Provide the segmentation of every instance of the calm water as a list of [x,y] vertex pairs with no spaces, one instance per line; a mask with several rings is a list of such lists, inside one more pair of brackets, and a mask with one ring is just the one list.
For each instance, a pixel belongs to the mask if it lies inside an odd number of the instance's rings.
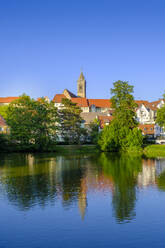
[[92,248],[103,247],[125,247],[129,248],[138,247],[165,247],[165,159],[145,160],[141,158],[101,154],[97,155],[65,156],[61,156],[53,154],[8,154],[0,156],[0,248],[20,247],[35,248],[45,248],[53,247],[57,248],[70,247],[75,248],[88,247]]

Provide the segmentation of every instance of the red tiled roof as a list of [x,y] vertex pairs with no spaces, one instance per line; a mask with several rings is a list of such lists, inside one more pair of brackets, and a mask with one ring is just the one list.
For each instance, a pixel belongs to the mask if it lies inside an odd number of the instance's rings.
[[80,107],[88,107],[89,106],[88,103],[88,99],[86,98],[71,98],[71,101],[74,103],[78,103],[76,104]]
[[89,105],[89,106],[94,105],[97,107],[102,108],[110,108],[111,107],[111,103],[109,99],[88,99]]
[[63,94],[56,94],[53,99],[53,102],[57,103],[61,103],[62,99],[67,97]]
[[151,109],[154,111],[158,110],[157,109],[157,104],[153,103],[143,100],[136,100],[138,101],[134,101],[138,104],[138,108],[139,107],[143,104],[146,108]]
[[135,104],[136,102],[138,106],[142,105],[142,104],[146,106],[147,104],[148,106],[149,102],[145,100],[135,100]]
[[110,123],[113,119],[115,117],[111,116],[98,116],[98,120],[100,121],[100,127],[103,128],[104,127],[106,123]]
[[42,97],[37,98],[37,101],[42,101],[43,99],[48,102],[49,102],[49,98],[46,96]]
[[151,102],[153,104],[158,104],[163,100],[165,99],[159,99],[159,100]]
[[143,134],[146,135],[154,135],[154,124],[139,124],[139,129],[141,129]]
[[19,99],[19,97],[0,97],[0,103],[9,103],[17,99]]
[[0,125],[1,127],[6,126],[6,123],[3,117],[0,115]]
[[149,108],[153,110],[154,111],[156,111],[158,109],[157,104],[150,103],[146,106]]

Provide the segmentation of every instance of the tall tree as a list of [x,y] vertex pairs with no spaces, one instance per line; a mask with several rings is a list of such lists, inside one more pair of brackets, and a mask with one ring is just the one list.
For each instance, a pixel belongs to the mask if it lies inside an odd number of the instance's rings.
[[80,115],[82,111],[81,110],[77,105],[78,104],[74,103],[68,99],[62,99],[63,108],[59,111],[60,125],[60,132],[63,139],[66,143],[70,144],[79,143],[83,140],[86,135],[86,132],[84,128],[82,128],[82,121],[83,121]]
[[137,106],[137,104],[135,103],[133,95],[132,96],[133,90],[133,86],[128,83],[129,82],[121,81],[119,80],[113,84],[115,88],[111,89],[111,94],[113,95],[111,99],[112,103],[112,108],[114,109],[114,113],[113,114],[117,121],[118,120],[119,120],[122,126],[128,126],[126,127],[133,129],[131,128],[137,127],[138,124],[136,120],[136,114],[135,109]]
[[[161,127],[165,128],[165,104],[161,107],[161,108],[157,110],[157,114],[156,123]],[[165,103],[165,95],[165,94],[163,94],[163,97]]]
[[57,129],[57,123],[58,119],[57,114],[57,110],[54,106],[53,102],[48,103],[47,101],[41,98],[40,101],[37,101],[24,94],[18,99],[12,102],[9,106],[7,110],[7,123],[10,128],[11,138],[16,141],[20,144],[28,148],[30,145],[34,145],[36,149],[44,149],[51,143],[55,141]]
[[[113,114],[114,118],[110,124],[110,125],[104,128],[100,135],[98,142],[102,150],[109,151],[127,150],[129,148],[133,149],[135,148],[139,148],[142,146],[143,138],[140,130],[138,130],[137,126],[138,124],[136,120],[136,114],[135,109],[137,105],[136,104],[134,100],[134,98],[132,94],[133,92],[133,86],[129,85],[128,82],[120,81],[118,81],[114,83],[114,87],[111,91],[112,96],[111,100],[112,104],[112,108],[114,109],[114,113]],[[130,138],[134,136],[134,139]]]

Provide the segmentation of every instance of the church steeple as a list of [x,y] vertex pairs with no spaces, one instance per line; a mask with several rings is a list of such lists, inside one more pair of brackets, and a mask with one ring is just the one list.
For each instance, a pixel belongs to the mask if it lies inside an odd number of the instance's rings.
[[83,73],[82,71],[77,82],[77,96],[80,97],[86,98],[86,82],[85,78],[83,74]]

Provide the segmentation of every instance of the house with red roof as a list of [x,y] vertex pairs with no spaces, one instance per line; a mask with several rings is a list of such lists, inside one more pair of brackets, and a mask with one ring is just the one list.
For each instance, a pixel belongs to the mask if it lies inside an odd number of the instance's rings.
[[[113,118],[112,116],[113,112],[112,105],[110,99],[90,99],[86,97],[86,81],[84,76],[82,72],[81,72],[80,76],[77,82],[77,95],[76,95],[69,91],[70,90],[65,89],[62,94],[56,94],[53,99],[55,106],[59,109],[63,108],[62,101],[63,97],[64,98],[70,99],[73,103],[75,103],[80,107],[82,111],[81,115],[85,122],[85,125],[89,125],[90,122],[97,118],[100,122],[100,127],[102,128],[106,125],[107,125],[111,122]],[[137,105],[136,111],[137,119],[139,123],[139,127],[144,135],[158,135],[162,133],[162,129],[158,126],[154,127],[155,125],[156,116],[157,112],[157,109],[161,108],[165,103],[164,99],[159,99],[161,100],[151,102],[144,100],[139,100],[135,101]]]
[[13,101],[17,99],[19,99],[19,97],[0,97],[0,106],[4,105],[8,105]]
[[65,98],[70,99],[72,102],[77,104],[81,109],[83,113],[97,112],[100,113],[107,112],[107,114],[109,110],[112,110],[111,105],[111,103],[109,99],[88,99],[86,96],[86,81],[84,76],[82,72],[81,72],[80,76],[77,82],[77,95],[73,94],[73,93],[66,89],[64,90],[62,94],[56,94],[53,99],[54,102],[56,107],[59,109],[63,107],[62,103],[62,99]]

